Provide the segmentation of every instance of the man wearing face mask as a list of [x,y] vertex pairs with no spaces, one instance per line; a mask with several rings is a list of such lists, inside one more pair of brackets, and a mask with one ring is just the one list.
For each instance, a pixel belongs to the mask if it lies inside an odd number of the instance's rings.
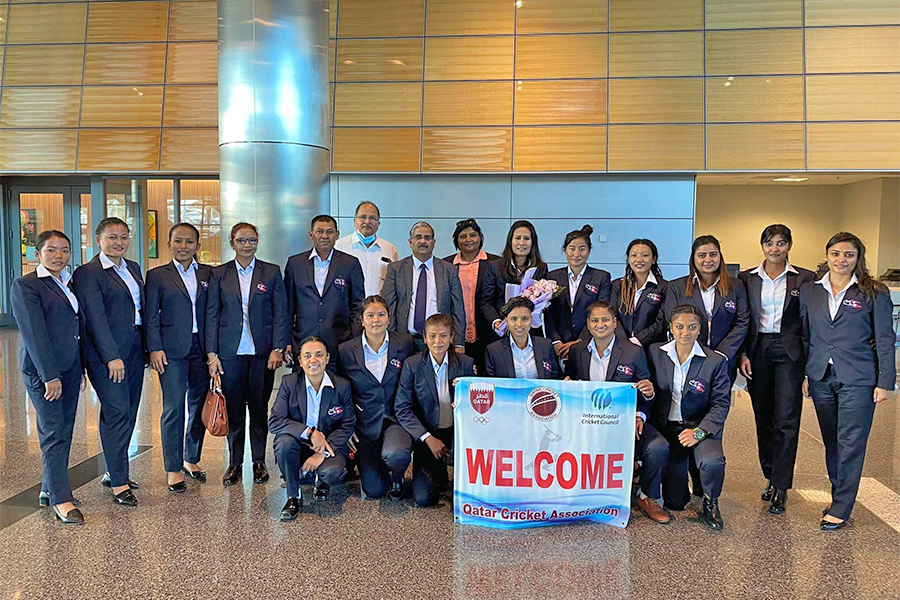
[[357,207],[354,219],[355,232],[337,240],[334,247],[338,250],[356,257],[362,267],[365,283],[365,297],[380,294],[386,273],[388,264],[399,260],[399,255],[396,247],[390,242],[376,235],[380,225],[380,212],[377,206],[369,201],[362,201]]

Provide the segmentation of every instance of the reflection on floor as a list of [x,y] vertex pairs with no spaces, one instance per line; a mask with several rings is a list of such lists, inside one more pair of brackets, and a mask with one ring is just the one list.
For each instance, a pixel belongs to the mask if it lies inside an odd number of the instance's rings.
[[[357,598],[579,598],[716,598],[891,599],[900,597],[900,403],[896,399],[878,408],[869,447],[863,484],[852,527],[830,534],[818,531],[818,522],[828,488],[823,451],[812,405],[805,405],[794,489],[784,516],[771,516],[758,496],[764,482],[758,468],[752,411],[747,396],[738,393],[726,427],[725,444],[728,467],[721,507],[727,528],[718,535],[707,531],[696,521],[696,500],[668,526],[656,525],[638,513],[625,530],[593,524],[506,532],[454,526],[449,501],[434,509],[417,509],[409,502],[361,500],[357,483],[336,488],[327,502],[315,503],[308,493],[302,516],[291,524],[277,521],[284,498],[271,450],[267,464],[274,475],[265,486],[253,486],[248,464],[242,484],[225,490],[219,482],[227,461],[223,439],[207,437],[202,464],[210,476],[208,484],[189,483],[187,494],[173,495],[166,490],[158,428],[161,407],[157,377],[148,375],[134,446],[153,446],[132,460],[132,477],[141,483],[137,510],[116,506],[96,476],[76,490],[88,522],[84,527],[63,527],[43,508],[0,530],[0,598],[218,598],[287,598],[334,599]],[[16,368],[17,333],[0,329],[0,501],[8,501],[40,482],[41,463],[33,415]],[[92,394],[80,405],[72,456],[73,466],[101,454],[97,428],[99,406]],[[96,460],[86,468],[103,470]]]

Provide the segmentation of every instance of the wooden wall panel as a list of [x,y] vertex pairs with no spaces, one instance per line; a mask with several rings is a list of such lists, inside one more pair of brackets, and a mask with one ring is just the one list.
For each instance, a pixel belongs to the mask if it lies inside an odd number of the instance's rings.
[[512,125],[513,81],[505,82],[456,82],[426,83],[424,95],[424,126],[461,126]]
[[610,123],[703,123],[703,80],[699,78],[680,78],[678,79],[631,79],[611,80],[609,92],[609,115]]
[[708,122],[745,122],[804,121],[803,92],[803,77],[795,77],[756,77],[708,78],[706,84],[706,116]]
[[900,24],[900,1],[896,0],[806,0],[806,25],[811,26],[835,26],[858,25],[893,25]]
[[517,79],[588,78],[606,78],[607,58],[607,34],[584,34],[582,35],[550,35],[520,36],[516,38],[515,66]]
[[423,39],[401,39],[339,40],[338,45],[336,80],[340,82],[385,81],[421,81],[423,76]]
[[811,76],[807,77],[807,120],[812,121],[885,120],[900,120],[900,73],[887,75],[830,75]]
[[805,165],[804,124],[769,124],[707,125],[707,170],[760,170],[803,169]]
[[160,130],[156,129],[114,129],[80,130],[79,135],[77,168],[83,171],[155,171],[159,168]]
[[508,0],[428,0],[426,30],[428,35],[476,35],[513,34],[515,29],[515,3]]
[[7,46],[3,80],[4,86],[55,85],[81,85],[84,53],[84,45],[54,45],[52,46]]
[[166,42],[167,35],[169,3],[165,1],[143,1],[139,2],[92,2],[88,20],[87,42],[130,42],[151,41]]
[[517,34],[548,33],[591,33],[608,31],[607,24],[607,0],[527,0],[516,10]]
[[808,123],[808,168],[814,170],[820,169],[829,170],[863,169],[886,170],[900,170],[900,122],[884,122],[880,123]]
[[515,41],[512,36],[502,37],[434,38],[428,38],[425,44],[425,80],[468,80],[491,79],[512,79],[515,47]]
[[162,118],[162,105],[164,88],[160,86],[143,86],[139,87],[107,86],[102,87],[86,86],[83,91],[81,118],[81,127],[160,127]]
[[338,5],[338,0],[329,0],[329,38],[337,38],[337,27]]
[[423,171],[445,171],[458,172],[491,171],[511,171],[511,128],[458,128],[423,129]]
[[803,0],[754,0],[749,2],[745,0],[705,0],[706,10],[706,29],[730,29],[776,27],[801,27],[802,23]]
[[74,170],[77,138],[78,134],[76,130],[22,130],[0,129],[0,169],[13,172],[44,171],[56,172]]
[[604,171],[606,167],[606,126],[560,126],[558,127],[516,127],[514,138],[513,170],[525,172],[546,171]]
[[610,171],[691,171],[703,169],[703,125],[641,125],[639,126],[610,126],[608,133],[609,139],[608,162]]
[[854,73],[877,72],[900,72],[900,27],[876,27],[856,28],[837,28],[809,29],[806,34],[806,57],[808,73]]
[[419,172],[421,129],[417,128],[389,128],[367,129],[339,128],[334,129],[333,154],[333,171]]
[[609,31],[653,31],[676,30],[698,30],[703,28],[703,8],[704,0],[609,0]]
[[387,37],[422,36],[424,32],[425,10],[425,0],[392,0],[388,2],[381,0],[354,0],[339,2],[338,36],[342,38],[349,37]]
[[[10,7],[7,39],[7,43],[14,44],[70,43],[83,43],[85,39],[85,30],[87,11],[87,3],[71,3],[69,4],[42,4],[14,5]],[[0,21],[0,28],[7,24]]]
[[215,0],[191,1],[180,0],[171,2],[169,29],[169,41],[217,41],[217,5]]
[[163,127],[218,127],[218,86],[167,86],[165,93],[164,116]]
[[336,85],[334,120],[335,126],[420,126],[422,116],[422,83],[389,83],[387,84],[340,84]]
[[610,36],[609,63],[609,72],[611,77],[632,77],[703,76],[703,33],[686,33],[657,33],[614,35]]
[[800,74],[803,70],[803,31],[799,30],[773,30],[708,32],[706,38],[706,75],[791,74]]
[[572,124],[598,124],[606,122],[606,80],[563,80],[559,81],[531,81],[517,82],[515,96],[515,123],[519,125]]
[[77,127],[81,95],[81,87],[52,87],[26,88],[4,87],[0,104],[0,127],[27,128],[66,128]]
[[166,44],[87,44],[84,72],[84,84],[145,84],[164,83],[166,62]]
[[219,167],[218,129],[164,129],[162,135],[162,149],[160,170],[164,171],[187,172],[217,172]]
[[217,43],[169,43],[168,48],[167,73],[167,83],[217,83],[218,73]]

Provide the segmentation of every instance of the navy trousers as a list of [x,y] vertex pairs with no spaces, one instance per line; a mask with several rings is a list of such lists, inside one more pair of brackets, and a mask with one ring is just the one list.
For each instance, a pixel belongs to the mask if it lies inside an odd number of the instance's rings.
[[867,444],[876,405],[873,400],[874,386],[853,386],[841,384],[830,365],[826,370],[825,377],[820,381],[809,380],[809,384],[825,447],[827,469],[832,488],[832,504],[828,514],[846,520],[851,514],[859,488]]
[[[430,506],[436,504],[443,489],[449,482],[447,458],[437,460],[425,442],[416,440],[414,444],[413,461],[413,494],[416,504],[421,507]],[[433,434],[439,439],[452,451],[454,435],[453,427],[439,429]]]
[[397,423],[385,419],[380,438],[373,440],[360,440],[357,444],[357,457],[359,464],[361,486],[367,497],[382,498],[388,491],[392,483],[402,483],[411,459],[413,445],[411,436]]
[[[301,469],[304,463],[314,452],[311,448],[287,433],[276,436],[273,444],[276,461],[286,482],[286,493],[288,497],[300,498]],[[341,483],[346,478],[346,457],[338,451],[334,456],[325,459],[315,472],[320,482],[330,485]]]
[[229,430],[227,437],[230,451],[230,466],[238,466],[243,463],[247,417],[249,412],[249,427],[252,462],[265,462],[265,449],[268,432],[267,420],[269,399],[272,392],[274,381],[274,371],[267,369],[267,357],[245,356],[237,356],[229,359],[221,359],[224,373],[221,377],[223,395],[225,396]]
[[62,396],[52,402],[44,399],[45,386],[39,375],[23,374],[26,390],[35,409],[37,429],[42,453],[43,471],[41,490],[50,494],[51,505],[56,505],[72,501],[73,497],[68,474],[68,464],[79,397],[82,372],[80,368],[74,368],[61,373]]
[[[690,492],[687,486],[689,458],[694,457],[705,494],[714,499],[718,498],[722,490],[725,473],[725,461],[721,438],[708,438],[691,448],[684,447],[678,440],[678,434],[688,426],[674,422],[669,422],[662,432],[652,426],[648,430],[646,423],[642,436],[643,452],[642,489],[647,496],[653,499],[659,499],[658,487],[661,480],[662,486],[662,494],[665,504],[676,509],[682,509],[690,501]],[[644,473],[653,474],[648,476],[647,488],[643,487]],[[668,453],[662,451],[662,444],[668,445]]]
[[662,500],[662,481],[669,459],[669,443],[650,422],[645,422],[640,440],[638,442],[638,452],[642,462],[640,477],[641,491],[649,498],[655,500]]
[[101,404],[99,432],[112,487],[126,486],[129,481],[129,469],[128,450],[136,422],[143,382],[145,364],[140,329],[134,328],[129,352],[122,359],[125,364],[125,378],[118,384],[109,379],[107,364],[99,361],[89,361],[87,367],[88,376]]
[[180,472],[184,462],[195,464],[199,462],[206,430],[201,418],[202,408],[209,385],[209,374],[205,356],[200,348],[197,334],[194,334],[189,355],[184,359],[169,359],[164,372],[159,375],[163,404],[160,426],[164,463],[166,472]]

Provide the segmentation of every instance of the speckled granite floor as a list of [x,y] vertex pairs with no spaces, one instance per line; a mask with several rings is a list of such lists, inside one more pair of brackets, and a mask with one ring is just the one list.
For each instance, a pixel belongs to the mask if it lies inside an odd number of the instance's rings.
[[[60,526],[48,510],[38,511],[0,531],[0,598],[254,599],[441,598],[503,599],[686,598],[743,599],[900,599],[900,532],[891,526],[890,508],[900,499],[900,401],[878,408],[866,463],[868,502],[857,504],[852,527],[829,535],[817,529],[822,504],[814,497],[828,488],[823,451],[811,405],[806,405],[795,481],[786,516],[769,516],[758,494],[764,483],[757,465],[752,413],[748,399],[739,395],[728,421],[725,440],[728,469],[721,507],[727,528],[719,534],[709,533],[697,522],[694,502],[668,526],[658,526],[638,513],[625,530],[593,524],[506,532],[454,526],[449,502],[432,509],[417,509],[409,502],[362,500],[355,482],[335,489],[328,501],[316,504],[309,497],[298,521],[284,525],[276,519],[284,500],[271,450],[268,463],[273,476],[265,486],[254,486],[247,471],[243,484],[226,490],[219,483],[226,461],[223,439],[207,438],[203,463],[211,478],[207,484],[189,483],[189,492],[177,496],[166,491],[158,429],[160,402],[155,378],[147,383],[135,444],[154,446],[132,460],[132,477],[141,483],[137,510],[116,506],[96,478],[77,489],[88,524],[79,528]],[[0,500],[5,500],[40,482],[40,456],[33,416],[15,366],[16,332],[0,329]],[[72,459],[73,465],[99,453],[96,403],[90,400],[80,406]]]

